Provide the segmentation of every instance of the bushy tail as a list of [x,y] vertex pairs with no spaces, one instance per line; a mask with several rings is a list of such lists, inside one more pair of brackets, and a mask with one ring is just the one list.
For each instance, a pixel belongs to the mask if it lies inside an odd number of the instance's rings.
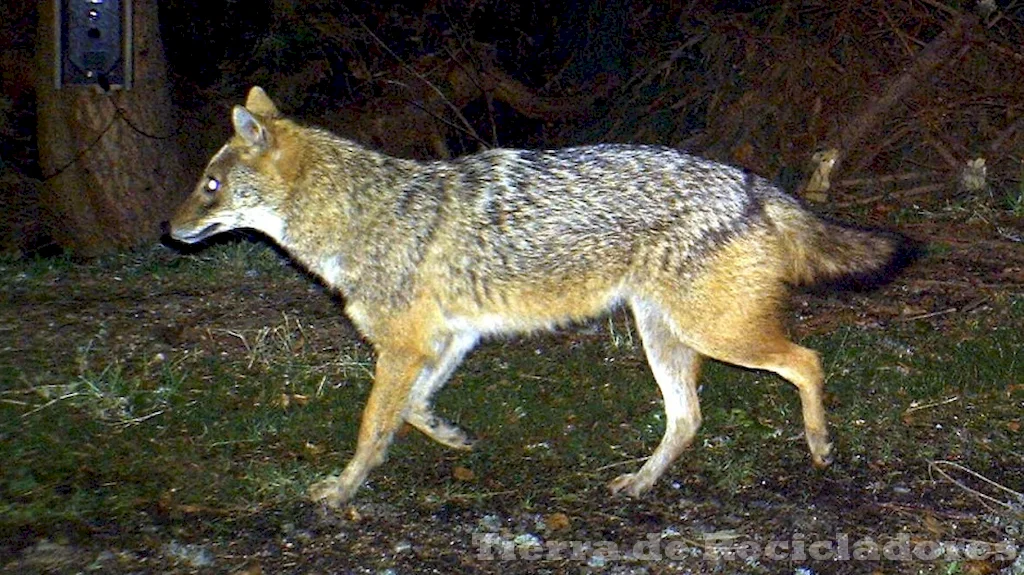
[[808,286],[825,284],[854,289],[866,289],[887,281],[898,271],[914,260],[918,254],[917,246],[907,238],[892,233],[863,230],[826,221],[810,213],[794,202],[779,202],[766,205],[766,213],[778,232],[787,255],[786,259],[788,266],[786,279],[790,284]]

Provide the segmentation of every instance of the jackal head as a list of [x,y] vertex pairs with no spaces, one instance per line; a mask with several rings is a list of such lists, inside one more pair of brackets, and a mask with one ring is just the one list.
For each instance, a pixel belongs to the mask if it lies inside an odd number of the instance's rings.
[[234,135],[211,159],[191,196],[179,207],[170,222],[170,236],[179,241],[193,244],[223,231],[245,228],[257,230],[280,242],[286,226],[280,208],[288,188],[279,168],[282,162],[288,161],[277,148],[271,124],[281,116],[276,107],[264,91],[258,86],[250,89],[245,106],[235,106],[232,115]]

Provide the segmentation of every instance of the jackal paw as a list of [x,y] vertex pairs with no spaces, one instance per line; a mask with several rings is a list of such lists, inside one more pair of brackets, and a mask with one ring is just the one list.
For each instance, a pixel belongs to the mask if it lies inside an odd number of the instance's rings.
[[640,473],[628,473],[619,476],[609,483],[608,487],[613,494],[622,493],[634,498],[639,497],[649,490],[653,486],[653,481],[643,478]]
[[418,411],[410,414],[407,418],[407,422],[435,441],[451,448],[461,450],[471,450],[477,441],[470,438],[466,432],[457,426],[429,412]]
[[473,449],[477,441],[476,439],[470,438],[466,432],[459,428],[454,426],[448,428],[440,431],[431,436],[432,439],[446,446],[459,450],[468,451]]
[[811,453],[813,465],[817,468],[823,468],[829,466],[833,460],[832,454],[833,444],[829,442],[828,432],[824,430],[817,431],[809,430],[805,430],[805,434],[808,446]]
[[340,476],[330,476],[311,485],[308,490],[307,494],[312,501],[322,503],[332,509],[337,509],[352,498],[358,486],[347,486]]
[[818,451],[812,451],[812,460],[814,467],[821,469],[827,467],[832,463],[834,459],[832,451],[833,445],[832,443],[825,443]]

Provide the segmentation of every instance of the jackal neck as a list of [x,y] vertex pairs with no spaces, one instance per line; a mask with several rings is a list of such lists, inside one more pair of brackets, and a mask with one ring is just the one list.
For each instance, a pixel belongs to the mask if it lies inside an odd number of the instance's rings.
[[282,245],[295,259],[347,298],[398,306],[409,298],[415,270],[439,211],[436,178],[426,173],[426,165],[415,161],[396,158],[370,150],[321,130],[304,128],[302,162],[282,210],[286,227]]

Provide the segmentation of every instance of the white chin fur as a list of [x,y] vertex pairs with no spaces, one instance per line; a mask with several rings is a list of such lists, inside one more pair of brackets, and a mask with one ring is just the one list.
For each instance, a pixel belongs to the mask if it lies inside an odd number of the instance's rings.
[[254,229],[261,232],[279,244],[282,243],[285,233],[285,221],[273,210],[266,207],[256,207],[246,211],[241,220],[239,227],[246,227]]

